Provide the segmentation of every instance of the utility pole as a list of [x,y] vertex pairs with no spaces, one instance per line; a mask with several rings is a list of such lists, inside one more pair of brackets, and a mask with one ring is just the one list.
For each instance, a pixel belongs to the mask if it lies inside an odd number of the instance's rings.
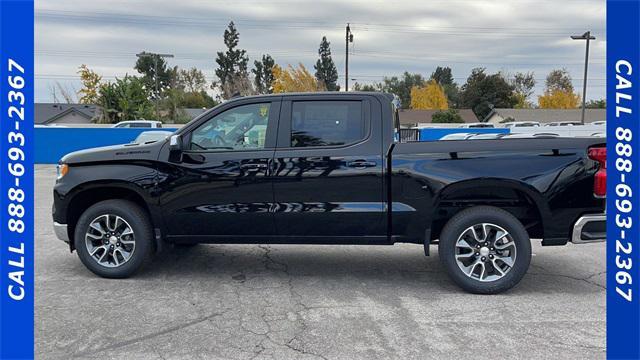
[[154,75],[156,95],[155,98],[155,105],[156,119],[154,120],[159,120],[160,116],[159,115],[159,96],[160,92],[159,91],[158,68],[158,60],[161,58],[172,58],[175,56],[172,54],[162,54],[158,53],[143,52],[135,55],[139,58],[152,57],[154,61]]
[[349,91],[349,87],[348,83],[349,79],[348,70],[349,62],[348,64],[349,58],[349,43],[353,43],[353,34],[351,31],[349,23],[348,23],[346,27],[345,46],[345,91]]
[[583,35],[571,36],[571,39],[576,40],[586,40],[586,47],[585,62],[583,82],[582,107],[581,120],[581,124],[584,125],[585,121],[586,94],[587,84],[588,62],[589,54],[589,50],[590,40],[595,40],[596,38],[591,35],[590,31],[586,31]]

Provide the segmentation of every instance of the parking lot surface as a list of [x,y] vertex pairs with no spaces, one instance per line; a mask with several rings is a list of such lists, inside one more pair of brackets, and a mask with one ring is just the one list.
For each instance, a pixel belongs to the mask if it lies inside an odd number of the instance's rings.
[[36,167],[35,244],[36,259],[35,330],[36,358],[47,359],[368,359],[531,358],[583,359],[605,357],[605,244],[542,248],[534,241],[532,265],[520,285],[505,294],[490,296],[471,295],[463,292],[448,279],[439,262],[436,247],[432,247],[432,256],[425,257],[420,246],[408,244],[389,246],[233,245],[200,245],[187,249],[168,249],[135,277],[123,280],[102,279],[89,272],[63,242],[56,239],[52,230],[51,209],[55,167],[40,165]]

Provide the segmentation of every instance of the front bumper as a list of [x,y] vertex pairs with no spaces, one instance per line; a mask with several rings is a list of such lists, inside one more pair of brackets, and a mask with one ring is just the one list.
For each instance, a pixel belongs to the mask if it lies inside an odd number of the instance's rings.
[[54,232],[57,238],[67,243],[71,242],[70,241],[68,234],[67,228],[67,224],[61,224],[54,221]]
[[582,244],[600,242],[606,241],[606,214],[590,214],[580,217],[574,224],[572,234],[571,242],[575,244]]

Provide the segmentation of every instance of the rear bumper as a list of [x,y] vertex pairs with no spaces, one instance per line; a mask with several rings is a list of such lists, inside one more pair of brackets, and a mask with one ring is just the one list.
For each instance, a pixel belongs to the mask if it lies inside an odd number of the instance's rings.
[[70,241],[67,230],[67,224],[61,224],[54,221],[54,226],[53,224],[54,232],[57,238],[67,243],[71,242]]
[[589,214],[581,217],[574,223],[571,240],[572,243],[577,244],[582,244],[600,242],[606,241],[606,214]]

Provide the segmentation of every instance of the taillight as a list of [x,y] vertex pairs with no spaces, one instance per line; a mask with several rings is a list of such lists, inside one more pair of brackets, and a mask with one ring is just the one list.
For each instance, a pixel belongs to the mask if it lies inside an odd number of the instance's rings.
[[588,150],[588,157],[593,160],[597,161],[599,164],[599,168],[595,175],[593,192],[594,190],[594,196],[599,198],[606,197],[606,147],[595,147]]

